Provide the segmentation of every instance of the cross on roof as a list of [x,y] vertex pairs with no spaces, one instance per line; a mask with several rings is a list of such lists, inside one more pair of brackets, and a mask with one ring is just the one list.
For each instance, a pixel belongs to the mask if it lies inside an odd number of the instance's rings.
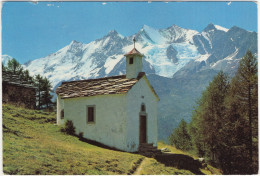
[[136,40],[134,36],[133,42],[134,40],[134,47],[135,49],[135,44]]

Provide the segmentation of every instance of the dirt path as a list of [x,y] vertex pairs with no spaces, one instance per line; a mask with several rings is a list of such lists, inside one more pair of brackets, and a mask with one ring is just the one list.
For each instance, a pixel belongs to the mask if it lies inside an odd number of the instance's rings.
[[148,160],[148,158],[144,158],[144,159],[136,170],[132,175],[141,175],[141,172],[143,167],[146,163]]

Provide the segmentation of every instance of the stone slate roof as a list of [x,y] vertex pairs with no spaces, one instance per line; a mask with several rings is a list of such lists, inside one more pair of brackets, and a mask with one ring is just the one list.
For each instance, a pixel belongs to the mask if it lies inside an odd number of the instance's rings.
[[143,56],[143,54],[142,54],[135,48],[134,47],[131,51],[124,55],[125,56],[132,55],[136,55]]
[[21,80],[20,76],[16,74],[11,73],[13,72],[2,71],[2,82],[5,83],[14,85],[19,86],[30,88],[32,88],[36,89],[35,85],[34,87],[33,85]]
[[118,94],[124,94],[128,92],[132,87],[134,85],[146,74],[142,72],[138,75],[137,79],[131,78],[133,79],[128,79],[127,80],[126,75],[107,77],[97,79],[81,80],[77,81],[63,82],[56,90],[56,92],[62,99],[80,97],[87,97],[99,95]]

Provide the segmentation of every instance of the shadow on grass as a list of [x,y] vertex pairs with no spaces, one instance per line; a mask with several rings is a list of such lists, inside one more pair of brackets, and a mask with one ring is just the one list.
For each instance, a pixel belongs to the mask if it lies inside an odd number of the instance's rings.
[[154,157],[158,162],[162,163],[166,166],[177,167],[175,168],[188,170],[190,171],[196,175],[204,175],[200,170],[201,166],[201,162],[194,160],[192,157],[182,154],[164,153],[157,155]]
[[84,138],[82,138],[76,135],[75,136],[79,137],[79,138],[80,141],[85,142],[89,144],[93,145],[106,149],[117,151],[124,152],[124,151],[117,149],[113,147],[110,147],[101,143],[99,143],[99,142]]
[[[195,174],[196,175],[204,175],[200,170],[201,166],[202,167],[200,162],[187,155],[181,154],[166,153],[162,153],[154,156],[155,159],[166,166],[175,167],[179,169],[183,169],[188,170]],[[126,152],[112,147],[110,147],[108,146],[98,142],[77,136],[78,137],[80,141],[97,146],[102,148],[117,151],[124,152]],[[133,153],[137,153],[139,152],[135,152]]]

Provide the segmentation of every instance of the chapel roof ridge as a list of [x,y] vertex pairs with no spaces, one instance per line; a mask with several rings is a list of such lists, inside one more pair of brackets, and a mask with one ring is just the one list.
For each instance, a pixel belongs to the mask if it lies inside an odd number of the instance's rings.
[[61,82],[64,83],[79,82],[86,82],[93,81],[102,80],[114,78],[126,78],[126,75],[117,75],[115,76],[105,77],[99,78],[95,78],[89,79],[79,80],[67,81]]
[[143,54],[141,53],[134,47],[131,51],[125,54],[124,56],[131,55],[138,55],[143,56]]

